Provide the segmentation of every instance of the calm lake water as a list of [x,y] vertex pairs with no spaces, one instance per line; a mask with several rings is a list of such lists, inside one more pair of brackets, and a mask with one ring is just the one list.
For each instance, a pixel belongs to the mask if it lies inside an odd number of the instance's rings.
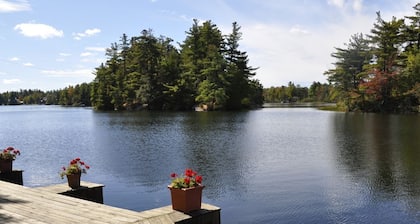
[[87,174],[82,176],[82,180],[105,184],[104,193],[105,204],[140,211],[170,205],[170,196],[167,187],[172,172],[181,172],[188,167],[196,169],[204,178],[203,201],[222,208],[222,223],[420,223],[420,115],[387,115],[342,113],[322,111],[311,108],[269,108],[245,112],[213,112],[209,113],[179,112],[96,112],[89,108],[66,108],[54,106],[0,106],[0,147],[13,146],[20,149],[22,154],[14,163],[14,168],[24,170],[24,185],[32,187],[49,185],[66,182],[59,177],[60,168],[75,157],[80,157],[92,167]]

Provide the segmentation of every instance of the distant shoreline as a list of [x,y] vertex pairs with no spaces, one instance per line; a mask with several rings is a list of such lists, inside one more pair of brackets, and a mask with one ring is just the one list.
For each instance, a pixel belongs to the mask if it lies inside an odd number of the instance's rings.
[[316,102],[302,103],[298,102],[300,103],[265,103],[261,106],[264,108],[289,108],[300,107],[298,108],[305,107],[317,107],[315,108],[322,107],[335,107],[336,105],[336,103],[330,103]]

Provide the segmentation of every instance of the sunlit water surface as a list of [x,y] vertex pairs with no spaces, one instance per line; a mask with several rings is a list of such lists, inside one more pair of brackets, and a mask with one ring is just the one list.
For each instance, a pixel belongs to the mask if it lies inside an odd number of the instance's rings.
[[196,169],[204,178],[203,201],[222,208],[222,223],[420,223],[420,117],[416,115],[351,114],[321,111],[311,108],[269,108],[245,112],[213,112],[209,113],[175,112],[96,112],[89,108],[66,108],[54,106],[0,106],[0,147],[14,146],[23,152],[14,163],[15,168],[24,170],[24,185],[32,187],[49,185],[66,182],[59,177],[60,168],[75,157],[80,157],[92,167],[87,174],[82,176],[82,180],[105,184],[104,195],[105,204],[139,211],[170,205],[170,198],[167,186],[172,172],[182,172],[187,166]]

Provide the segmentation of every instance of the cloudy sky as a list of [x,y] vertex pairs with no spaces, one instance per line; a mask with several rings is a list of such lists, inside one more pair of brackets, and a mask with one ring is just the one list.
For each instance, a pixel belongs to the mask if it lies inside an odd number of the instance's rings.
[[105,61],[105,49],[114,42],[118,42],[124,32],[130,37],[140,35],[141,30],[151,28],[155,36],[163,35],[174,39],[175,43],[181,43],[185,38],[185,33],[191,26],[194,18],[201,21],[210,20],[218,26],[225,35],[231,31],[231,25],[235,20],[242,28],[243,37],[240,43],[240,49],[247,52],[250,59],[250,65],[258,68],[256,77],[266,87],[286,85],[290,81],[307,87],[314,81],[326,82],[323,72],[332,67],[333,60],[330,56],[335,47],[342,47],[354,33],[369,33],[376,18],[376,11],[380,11],[385,20],[390,20],[394,15],[398,18],[414,14],[412,7],[416,4],[416,0],[235,0],[72,0],[0,0],[0,92],[23,89],[33,89],[50,90],[61,89],[68,86],[93,81],[93,69]]

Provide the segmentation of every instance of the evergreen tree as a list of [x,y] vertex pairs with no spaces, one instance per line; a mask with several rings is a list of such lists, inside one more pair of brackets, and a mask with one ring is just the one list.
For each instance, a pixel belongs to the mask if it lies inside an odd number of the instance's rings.
[[250,98],[250,89],[253,84],[248,81],[255,75],[254,71],[256,70],[248,65],[248,57],[246,53],[239,50],[239,42],[241,38],[242,34],[240,31],[240,27],[235,21],[232,25],[232,33],[226,37],[226,47],[225,56],[227,63],[226,73],[228,86],[227,84],[226,91],[228,97],[227,103],[226,105],[227,109],[240,109],[244,107],[249,107],[248,103],[251,103]]
[[194,23],[187,35],[186,39],[181,46],[181,67],[182,71],[180,84],[184,85],[180,87],[185,91],[185,95],[187,107],[191,107],[196,104],[208,105],[209,109],[214,109],[225,106],[226,101],[228,97],[224,88],[227,84],[227,81],[225,72],[226,64],[222,53],[223,51],[223,38],[221,33],[217,26],[210,21],[205,21],[201,27],[195,19]]
[[[151,30],[143,30],[140,36],[131,38],[129,42],[125,33],[120,40],[120,44],[114,43],[106,50],[107,62],[96,69],[95,78],[91,86],[91,103],[96,109],[105,110],[113,109],[117,110],[143,107],[151,110],[174,109],[185,109],[189,110],[195,105],[206,105],[210,110],[217,109],[239,109],[244,106],[248,107],[262,104],[262,87],[257,80],[249,80],[254,74],[254,69],[247,65],[248,61],[246,53],[238,50],[240,37],[239,28],[235,22],[233,32],[225,41],[218,27],[209,20],[200,25],[195,19],[179,52],[171,43],[172,39],[164,37],[155,38]],[[234,106],[228,108],[229,103]]]
[[111,95],[112,82],[110,73],[103,63],[102,65],[97,68],[96,69],[95,76],[96,76],[92,83],[91,98],[92,105],[95,109],[102,110],[114,110],[114,106],[112,103],[112,97],[111,99],[112,93]]
[[369,73],[364,76],[359,91],[363,92],[364,98],[360,107],[362,110],[380,112],[391,111],[395,110],[399,95],[398,90],[398,78],[404,64],[402,54],[402,50],[405,42],[403,34],[404,20],[393,17],[391,21],[387,22],[382,19],[380,13],[377,11],[377,20],[369,36],[370,42],[374,45],[372,52],[376,57],[377,59],[370,67]]
[[363,101],[363,95],[359,91],[359,86],[366,74],[366,67],[370,62],[373,56],[372,55],[368,39],[364,38],[363,34],[356,34],[350,37],[349,44],[345,44],[346,48],[335,48],[336,51],[330,55],[337,60],[334,64],[336,68],[331,69],[324,73],[327,77],[328,81],[333,84],[339,93],[340,98],[344,100],[345,107],[351,111],[355,108],[358,101]]

